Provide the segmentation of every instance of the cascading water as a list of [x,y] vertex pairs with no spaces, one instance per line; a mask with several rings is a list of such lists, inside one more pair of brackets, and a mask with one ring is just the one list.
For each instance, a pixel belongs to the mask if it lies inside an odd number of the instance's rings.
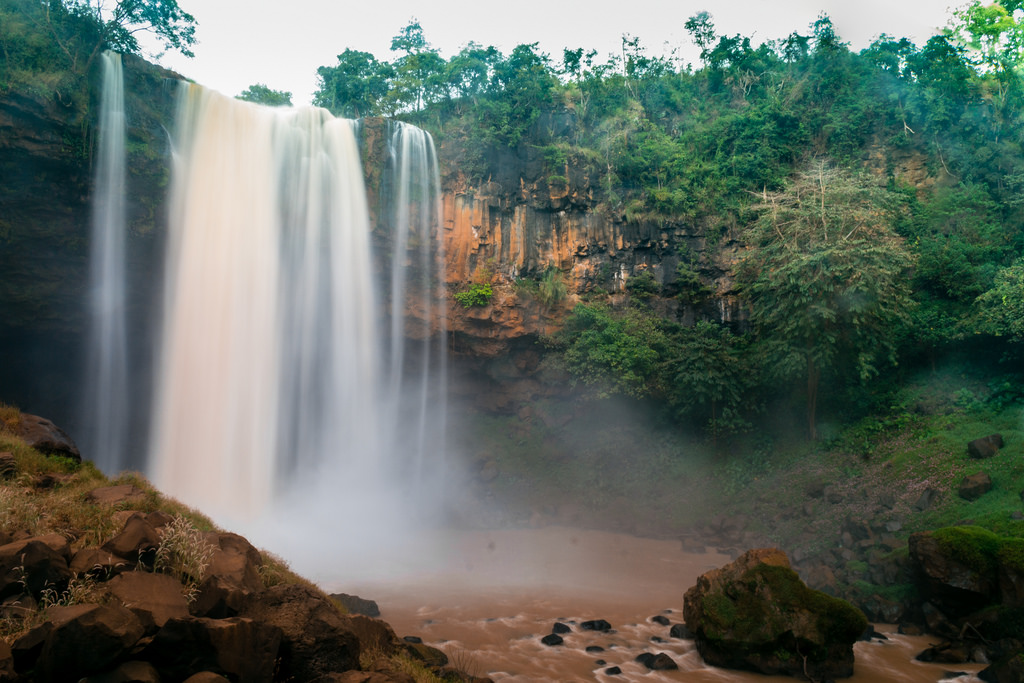
[[[295,523],[272,539],[272,526],[286,518],[328,520],[333,532],[348,518],[367,533],[382,533],[366,520],[365,506],[374,506],[373,520],[407,524],[412,511],[403,501],[425,502],[409,492],[424,488],[413,474],[425,477],[443,462],[444,394],[442,357],[443,315],[439,307],[439,185],[432,144],[427,133],[399,124],[394,135],[392,198],[398,203],[378,213],[395,221],[393,239],[373,241],[356,122],[335,118],[320,108],[272,109],[235,100],[187,83],[182,90],[175,143],[162,341],[156,380],[150,471],[159,488],[277,550],[301,556]],[[406,330],[405,315],[418,316],[423,329]],[[412,331],[417,340],[411,348],[404,339]],[[390,306],[391,323],[381,315]]]
[[103,92],[100,108],[99,138],[91,238],[90,278],[89,283],[90,327],[86,368],[87,401],[85,405],[86,453],[107,473],[124,468],[129,416],[125,295],[125,239],[126,221],[125,198],[125,119],[121,55],[105,51],[101,56]]

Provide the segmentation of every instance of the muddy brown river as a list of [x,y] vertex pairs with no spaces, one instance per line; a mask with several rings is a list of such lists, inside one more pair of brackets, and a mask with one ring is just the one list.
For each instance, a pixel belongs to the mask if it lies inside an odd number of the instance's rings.
[[[443,565],[402,575],[400,568],[379,579],[324,586],[331,591],[341,591],[376,600],[385,618],[400,636],[414,635],[446,652],[453,663],[468,672],[508,683],[535,681],[754,682],[791,681],[795,679],[728,671],[704,665],[691,640],[670,638],[670,627],[652,620],[660,614],[673,623],[682,622],[683,595],[701,573],[729,562],[728,556],[712,552],[704,554],[683,553],[679,543],[604,532],[552,527],[539,529],[451,532],[431,541],[433,549],[442,548]],[[930,638],[895,635],[895,627],[875,625],[889,639],[855,644],[855,674],[850,683],[934,683],[941,680],[975,683],[980,665],[946,665],[915,662],[914,656],[929,645]],[[677,671],[652,672],[633,660],[641,652],[666,653],[680,666]],[[539,642],[557,620],[572,626],[563,645],[548,647]],[[609,634],[581,630],[578,624],[591,619],[606,619],[614,628]],[[611,667],[620,667],[621,674],[605,673]]]

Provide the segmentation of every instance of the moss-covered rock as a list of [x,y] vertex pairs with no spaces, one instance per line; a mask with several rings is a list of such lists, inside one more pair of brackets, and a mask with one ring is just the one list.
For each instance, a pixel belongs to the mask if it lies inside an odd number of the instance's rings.
[[860,611],[845,601],[807,587],[790,567],[787,556],[778,549],[759,549],[749,551],[731,564],[703,575],[685,595],[684,616],[688,627],[694,634],[697,649],[708,664],[729,668],[752,670],[762,673],[827,678],[847,677],[853,674],[853,644],[867,627],[867,620]]

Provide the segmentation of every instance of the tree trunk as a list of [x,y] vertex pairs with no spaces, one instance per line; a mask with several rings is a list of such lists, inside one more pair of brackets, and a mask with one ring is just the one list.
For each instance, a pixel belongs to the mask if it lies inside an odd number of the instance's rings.
[[807,359],[807,407],[808,429],[809,438],[813,441],[817,440],[816,417],[817,398],[820,378],[820,372],[815,363],[812,355],[808,354]]

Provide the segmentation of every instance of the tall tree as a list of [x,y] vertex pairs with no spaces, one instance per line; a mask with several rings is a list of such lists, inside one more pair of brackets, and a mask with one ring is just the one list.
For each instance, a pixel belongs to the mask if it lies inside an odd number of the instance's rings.
[[817,438],[817,408],[822,376],[829,373],[839,378],[856,377],[863,381],[876,375],[881,364],[894,364],[899,333],[908,323],[912,305],[907,276],[913,260],[901,237],[890,227],[899,208],[898,199],[870,181],[818,160],[796,175],[780,193],[764,193],[758,207],[760,217],[747,234],[750,250],[739,271],[753,320],[770,358],[769,365],[780,378],[802,378],[806,391],[807,425],[810,438]]

